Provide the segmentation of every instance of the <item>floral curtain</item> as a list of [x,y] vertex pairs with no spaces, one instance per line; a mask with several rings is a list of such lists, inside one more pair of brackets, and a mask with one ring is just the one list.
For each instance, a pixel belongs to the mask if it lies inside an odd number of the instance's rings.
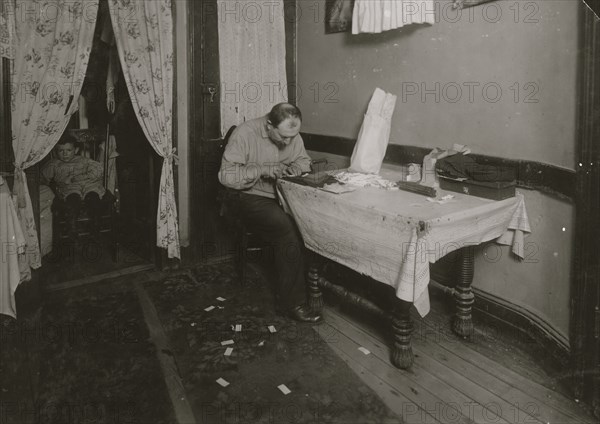
[[120,60],[128,90],[139,122],[147,138],[157,154],[164,157],[160,184],[157,223],[157,246],[167,249],[168,258],[180,257],[179,236],[173,177],[174,150],[172,146],[173,54],[173,27],[172,6],[170,0],[109,0],[110,12]]
[[[16,0],[16,12],[20,18],[16,20],[17,50],[14,61],[11,85],[12,139],[15,158],[15,181],[13,191],[17,198],[18,213],[27,246],[25,259],[30,267],[37,268],[41,266],[39,246],[31,201],[28,189],[25,169],[39,162],[54,146],[62,134],[71,116],[77,109],[78,99],[84,79],[91,49],[98,8],[98,0],[81,0],[77,1],[49,0],[40,1]],[[21,279],[27,279],[30,275],[23,275]]]
[[0,58],[14,59],[16,48],[16,38],[15,15],[15,0],[0,0]]

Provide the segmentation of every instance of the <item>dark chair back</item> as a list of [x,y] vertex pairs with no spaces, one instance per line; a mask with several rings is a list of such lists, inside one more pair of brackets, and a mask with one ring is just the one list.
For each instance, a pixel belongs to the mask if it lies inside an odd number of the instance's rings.
[[[219,191],[217,197],[217,201],[219,205],[219,214],[222,218],[229,214],[236,209],[234,203],[238,197],[238,193],[234,190],[228,188],[222,185],[220,185]],[[221,147],[221,160],[230,138],[237,126],[233,125],[228,130],[222,140]]]
[[234,131],[237,127],[238,126],[234,125],[230,127],[223,139],[224,141],[224,146],[225,148],[230,138]]

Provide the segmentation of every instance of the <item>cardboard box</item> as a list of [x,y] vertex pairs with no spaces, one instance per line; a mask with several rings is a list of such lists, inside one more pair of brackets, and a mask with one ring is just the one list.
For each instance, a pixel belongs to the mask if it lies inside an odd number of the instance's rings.
[[504,182],[482,182],[470,180],[465,180],[463,181],[450,179],[440,176],[439,179],[441,189],[452,191],[484,198],[495,200],[501,200],[515,196],[516,181]]

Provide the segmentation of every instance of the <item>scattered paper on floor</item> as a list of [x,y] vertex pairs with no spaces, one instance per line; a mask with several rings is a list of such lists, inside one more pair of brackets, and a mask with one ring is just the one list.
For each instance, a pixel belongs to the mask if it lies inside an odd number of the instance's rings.
[[223,346],[234,344],[234,341],[232,340],[225,340],[227,341],[222,341],[221,344]]
[[229,347],[225,350],[224,356],[230,356],[232,354],[233,350],[233,348]]
[[222,297],[218,297],[215,299],[221,302],[225,301],[226,299]]
[[216,380],[217,383],[223,387],[227,387],[230,383],[223,379],[224,378],[220,378]]
[[210,306],[204,309],[204,310],[208,312],[212,311],[212,310],[216,308],[214,306]]
[[271,326],[268,326],[268,330],[272,333],[275,333],[277,331],[275,327],[273,325],[269,325]]
[[371,352],[367,349],[363,347],[360,347],[357,349],[366,355],[369,355]]
[[286,395],[292,392],[287,388],[288,387],[284,384],[282,384],[278,386],[278,389],[285,395]]
[[235,327],[235,331],[237,332],[241,332],[242,330],[242,325],[240,324],[236,324]]

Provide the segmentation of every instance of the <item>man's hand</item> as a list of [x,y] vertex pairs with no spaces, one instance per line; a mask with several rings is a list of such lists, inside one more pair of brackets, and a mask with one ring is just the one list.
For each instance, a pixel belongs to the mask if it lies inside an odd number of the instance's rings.
[[280,163],[274,166],[266,166],[262,168],[262,173],[260,177],[270,179],[277,179],[282,177],[291,176],[298,176],[302,174],[301,168],[296,165],[287,165]]
[[272,165],[266,165],[261,168],[261,177],[265,179],[277,179],[284,175],[284,170],[285,172],[286,165],[280,163]]
[[289,166],[287,166],[284,170],[284,176],[300,176],[302,173],[301,168],[293,164]]

